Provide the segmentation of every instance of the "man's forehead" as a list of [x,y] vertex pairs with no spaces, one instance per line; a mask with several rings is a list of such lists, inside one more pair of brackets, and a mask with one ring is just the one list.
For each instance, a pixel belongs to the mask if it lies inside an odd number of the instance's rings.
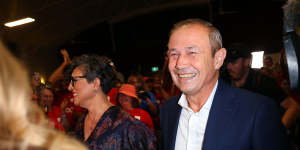
[[179,46],[177,45],[183,46],[180,48],[194,46],[206,42],[210,44],[209,41],[209,33],[207,28],[200,25],[187,25],[189,26],[184,26],[177,29],[172,33],[170,37],[167,45],[169,49],[175,48]]
[[51,90],[46,88],[42,90],[42,94],[53,94]]

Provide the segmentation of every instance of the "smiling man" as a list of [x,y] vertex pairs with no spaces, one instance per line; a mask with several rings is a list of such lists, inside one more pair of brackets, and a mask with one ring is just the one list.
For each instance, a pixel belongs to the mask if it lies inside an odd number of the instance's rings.
[[235,150],[241,150],[288,149],[284,127],[281,123],[279,113],[275,103],[266,97],[243,90],[228,85],[219,78],[219,70],[223,63],[226,56],[226,50],[222,45],[222,38],[219,31],[213,25],[206,21],[199,19],[188,19],[175,24],[171,31],[168,45],[169,69],[173,80],[176,86],[182,91],[181,95],[172,98],[162,105],[161,109],[162,149],[167,150],[197,150],[201,149],[206,150],[222,150],[226,149]]

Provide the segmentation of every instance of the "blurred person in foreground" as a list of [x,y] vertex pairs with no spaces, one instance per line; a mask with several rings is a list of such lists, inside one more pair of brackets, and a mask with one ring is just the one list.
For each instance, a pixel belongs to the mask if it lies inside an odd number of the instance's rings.
[[182,91],[181,95],[172,98],[164,103],[161,109],[162,149],[167,150],[192,150],[196,149],[209,150],[222,150],[226,149],[235,150],[263,150],[267,149],[278,150],[288,150],[289,146],[287,142],[285,130],[281,122],[278,108],[274,101],[261,95],[230,86],[219,78],[219,69],[223,64],[226,54],[226,50],[222,45],[222,38],[219,31],[210,23],[204,20],[198,19],[188,19],[175,24],[171,31],[168,46],[168,51],[169,63],[168,67],[175,85]]
[[94,55],[83,55],[73,59],[70,67],[69,74],[71,81],[69,85],[69,90],[73,92],[73,99],[75,104],[87,109],[87,114],[80,119],[79,120],[75,130],[77,137],[85,143],[89,148],[94,150],[111,149],[117,150],[126,149],[136,149],[143,150],[156,149],[156,139],[153,132],[141,122],[133,118],[126,112],[120,108],[111,104],[108,99],[107,93],[110,91],[113,86],[116,75],[116,72],[111,60],[107,57]]
[[30,90],[29,79],[26,71],[24,68],[16,59],[5,47],[2,42],[0,45],[0,149],[7,150],[86,150],[87,148],[83,146],[80,142],[52,129],[46,127],[44,115],[37,105],[30,100]]

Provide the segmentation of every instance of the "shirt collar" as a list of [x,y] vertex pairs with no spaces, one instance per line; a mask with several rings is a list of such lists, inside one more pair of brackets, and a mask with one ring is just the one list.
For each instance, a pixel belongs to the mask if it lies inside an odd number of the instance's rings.
[[[204,109],[210,109],[212,104],[213,100],[216,90],[218,83],[218,79],[214,87],[214,88],[211,93],[207,100],[201,109],[201,110]],[[183,108],[193,112],[191,108],[189,107],[188,102],[186,98],[186,96],[183,92],[178,102],[179,105]]]

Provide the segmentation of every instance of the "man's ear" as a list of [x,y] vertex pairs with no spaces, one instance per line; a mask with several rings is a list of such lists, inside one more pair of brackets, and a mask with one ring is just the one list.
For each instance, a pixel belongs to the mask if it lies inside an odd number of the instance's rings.
[[222,48],[217,51],[216,52],[214,57],[214,61],[215,69],[220,69],[220,68],[223,64],[226,56],[226,52],[227,53],[225,48]]

